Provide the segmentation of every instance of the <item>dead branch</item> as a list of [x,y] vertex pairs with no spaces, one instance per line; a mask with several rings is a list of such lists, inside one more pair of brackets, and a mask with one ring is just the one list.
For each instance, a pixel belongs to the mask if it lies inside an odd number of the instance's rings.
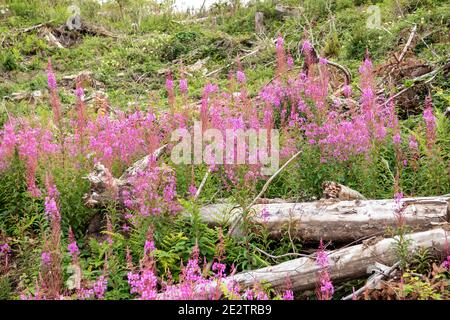
[[396,57],[398,63],[400,63],[403,59],[409,48],[416,33],[417,27],[417,26],[415,23],[412,29],[409,37],[406,44],[401,53],[399,57],[398,58]]

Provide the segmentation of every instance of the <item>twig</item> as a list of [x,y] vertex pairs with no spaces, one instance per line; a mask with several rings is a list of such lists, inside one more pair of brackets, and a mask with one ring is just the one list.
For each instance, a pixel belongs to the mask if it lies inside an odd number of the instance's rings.
[[194,197],[193,201],[196,201],[198,198],[208,178],[210,173],[211,173],[211,169],[209,167],[203,178],[198,189],[197,190]]
[[327,64],[335,67],[336,68],[340,70],[344,73],[346,80],[346,84],[349,85],[350,85],[352,78],[349,70],[345,67],[335,62],[327,60]]
[[417,25],[415,23],[412,29],[409,37],[406,44],[397,60],[399,64],[402,61],[410,46],[415,35],[417,29]]
[[264,193],[267,189],[271,182],[278,176],[281,171],[286,167],[303,152],[301,151],[299,151],[295,154],[281,167],[267,180],[260,192],[254,199],[246,208],[247,210],[253,206],[256,202]]
[[[243,212],[244,213],[250,209],[264,193],[267,189],[270,184],[279,174],[286,167],[303,152],[299,151],[295,154],[281,167],[267,180],[259,194],[255,197],[251,203],[247,206]],[[231,235],[234,231],[236,227],[241,221],[244,215],[240,215],[230,228],[227,235]]]
[[[221,67],[206,74],[204,77],[208,77],[217,73],[224,69],[229,67],[236,63],[236,61],[233,61],[229,63],[228,64]],[[250,52],[239,58],[239,60],[241,60],[253,55],[259,52],[260,50],[260,48],[258,48]]]
[[49,21],[44,23],[42,23],[29,27],[25,28],[19,31],[19,33],[26,33],[33,30],[38,29],[42,27],[47,26],[52,22],[54,21],[52,20]]
[[[8,120],[11,124],[11,116],[8,110],[4,101],[5,100],[3,100],[1,104],[3,107],[5,111],[8,118]],[[6,98],[2,98],[4,99]]]
[[357,296],[366,290],[374,287],[384,278],[390,276],[390,275],[397,267],[400,263],[401,262],[397,262],[385,272],[377,273],[369,278],[366,284],[362,287],[356,291],[351,294],[346,296],[347,297],[342,298],[342,300],[349,300]]
[[[206,21],[209,19],[210,19],[209,15],[208,17],[202,17],[193,19],[185,20],[172,20],[173,22],[181,24],[185,24],[196,23]],[[210,17],[212,18],[214,17]]]
[[257,251],[273,259],[279,259],[281,258],[290,256],[303,257],[314,259],[314,254],[309,255],[296,253],[287,253],[277,256],[270,254],[252,244],[250,245]]

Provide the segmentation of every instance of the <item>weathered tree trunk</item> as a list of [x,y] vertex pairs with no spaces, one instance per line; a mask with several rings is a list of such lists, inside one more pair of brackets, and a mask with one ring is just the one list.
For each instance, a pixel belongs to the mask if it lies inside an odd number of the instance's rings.
[[[291,236],[300,238],[307,241],[317,241],[321,239],[340,242],[351,241],[370,236],[385,233],[388,228],[396,228],[398,221],[395,212],[397,205],[393,199],[386,200],[365,200],[343,201],[324,200],[301,203],[275,203],[254,205],[248,215],[252,223],[262,224],[274,238],[279,238],[289,227]],[[432,226],[449,220],[449,196],[438,197],[406,198],[402,200],[403,208],[402,214],[405,224],[417,231],[427,229]],[[233,224],[243,211],[232,204],[215,204],[200,208],[200,213],[204,221],[210,225]],[[236,234],[240,233],[239,226],[236,230]]]
[[[331,280],[336,283],[346,280],[359,278],[366,275],[369,266],[373,265],[377,262],[389,266],[394,264],[399,260],[394,249],[399,238],[395,237],[378,240],[376,243],[366,243],[336,250],[327,254],[329,263],[328,272]],[[318,281],[318,272],[322,269],[317,265],[314,257],[304,257],[285,262],[280,264],[255,270],[239,273],[223,279],[223,283],[235,282],[239,283],[241,289],[252,287],[258,283],[270,283],[272,288],[282,290],[285,286],[288,278],[291,284],[291,289],[296,292],[314,289]],[[419,247],[432,249],[437,251],[441,251],[445,250],[448,244],[447,233],[445,229],[440,228],[423,232],[410,234],[405,236],[409,242],[408,252],[412,255]],[[212,282],[207,287],[203,286],[194,290],[200,299],[207,298],[207,292],[214,292],[217,287],[217,282]],[[176,298],[181,295],[175,290],[171,290],[170,295],[160,294],[158,298]]]

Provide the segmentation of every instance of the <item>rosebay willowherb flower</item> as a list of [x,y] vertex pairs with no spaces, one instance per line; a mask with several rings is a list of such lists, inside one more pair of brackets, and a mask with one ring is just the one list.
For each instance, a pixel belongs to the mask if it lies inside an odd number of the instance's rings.
[[324,248],[323,242],[321,238],[319,248],[316,253],[316,263],[319,267],[318,276],[318,282],[316,292],[317,296],[319,300],[331,300],[333,296],[334,292],[334,287],[331,281],[328,271],[328,256]]
[[423,118],[425,122],[426,126],[426,130],[427,146],[430,150],[432,148],[435,143],[436,135],[436,117],[434,116],[431,95],[427,95],[425,99],[425,107],[423,113]]

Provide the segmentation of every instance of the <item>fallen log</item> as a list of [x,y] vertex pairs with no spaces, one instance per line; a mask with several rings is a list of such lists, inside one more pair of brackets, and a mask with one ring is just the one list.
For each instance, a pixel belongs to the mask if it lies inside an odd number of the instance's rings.
[[[254,205],[248,215],[252,224],[259,224],[264,226],[273,238],[280,238],[285,230],[290,226],[290,236],[300,238],[306,241],[317,241],[321,239],[325,240],[342,242],[355,240],[385,233],[390,228],[395,229],[398,222],[394,213],[397,207],[396,202],[391,199],[386,200],[360,200],[344,201],[324,200],[301,203],[274,203]],[[406,198],[401,200],[404,207],[403,215],[405,224],[414,230],[425,230],[437,224],[449,221],[449,196],[436,197]],[[222,225],[233,225],[242,214],[242,209],[232,204],[214,204],[200,208],[200,214],[203,220],[211,226]],[[235,235],[241,233],[238,226]]]
[[[333,283],[364,277],[367,273],[368,266],[380,263],[387,265],[394,265],[398,259],[395,249],[398,238],[394,237],[379,240],[375,243],[370,244],[366,243],[336,250],[328,253],[328,273]],[[297,292],[314,289],[318,281],[318,272],[322,269],[317,264],[314,257],[303,257],[272,266],[236,274],[223,279],[221,283],[238,282],[241,289],[249,288],[262,283],[270,284],[272,288],[282,290],[289,278],[292,291]],[[422,232],[409,234],[404,237],[409,241],[408,251],[411,256],[419,248],[427,248],[439,251],[445,251],[448,243],[448,230],[441,228]],[[194,289],[199,299],[207,298],[206,294],[216,291],[218,282],[214,282],[207,284]],[[172,289],[169,296],[162,292],[157,298],[178,298],[182,293]]]
[[[399,238],[395,237],[381,240],[372,245],[362,244],[337,250],[328,255],[329,265],[328,271],[332,282],[338,282],[350,279],[354,279],[366,275],[367,267],[378,262],[387,265],[393,265],[398,259],[394,248]],[[286,278],[290,280],[293,291],[298,291],[307,290],[315,288],[317,281],[316,275],[320,268],[312,258],[299,258],[273,266],[237,274],[231,278],[239,283],[243,287],[250,287],[256,282],[262,283],[266,282],[271,284],[273,288],[283,288],[286,283]],[[408,250],[411,255],[419,248],[428,248],[440,251],[445,250],[448,242],[446,230],[441,228],[407,235],[405,238],[411,241]]]

